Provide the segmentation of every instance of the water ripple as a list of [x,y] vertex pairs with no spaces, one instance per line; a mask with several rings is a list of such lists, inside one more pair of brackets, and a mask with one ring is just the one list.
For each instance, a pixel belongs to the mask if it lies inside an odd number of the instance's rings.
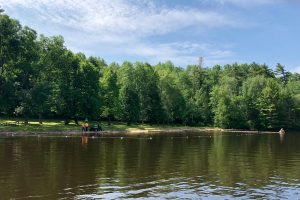
[[300,135],[287,135],[282,142],[276,135],[243,135],[237,136],[224,133],[213,135],[206,134],[186,136],[178,134],[171,137],[154,136],[151,141],[146,138],[101,138],[89,139],[87,144],[82,144],[81,138],[29,138],[5,139],[0,142],[0,189],[1,199],[35,198],[48,199],[167,199],[297,199],[300,195],[300,145]]

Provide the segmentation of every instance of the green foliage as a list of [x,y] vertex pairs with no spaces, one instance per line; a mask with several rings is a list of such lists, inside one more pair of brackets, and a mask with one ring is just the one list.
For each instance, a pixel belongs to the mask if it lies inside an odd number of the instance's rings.
[[19,35],[22,29],[22,28],[18,21],[10,18],[6,15],[1,13],[0,16],[0,98],[0,112],[6,115],[12,112],[17,105],[17,98],[15,90],[15,75],[16,59],[19,55],[20,44],[19,43],[20,37]]
[[121,110],[121,119],[126,122],[127,122],[127,125],[131,125],[132,122],[136,122],[138,119],[138,114],[140,110],[139,105],[139,101],[138,94],[133,89],[128,86],[123,86],[120,92]]
[[183,94],[183,90],[179,87],[180,82],[181,82],[179,78],[182,76],[183,70],[174,66],[170,61],[158,64],[155,69],[159,76],[159,82],[158,82],[161,100],[163,111],[161,114],[165,123],[182,123],[184,119],[186,104]]
[[260,112],[259,114],[259,118],[264,128],[278,128],[278,122],[279,124],[278,117],[278,106],[280,95],[279,96],[280,88],[280,87],[277,81],[273,79],[266,79],[266,84],[262,91],[260,96],[258,98],[258,107]]
[[117,64],[114,63],[109,66],[104,68],[103,75],[103,76],[100,82],[100,86],[103,93],[102,96],[103,107],[102,108],[102,116],[108,119],[110,124],[112,119],[115,119],[119,111],[120,106],[118,96],[119,98],[119,88],[117,82],[117,71],[119,67]]
[[259,118],[260,114],[260,109],[258,106],[258,101],[262,95],[262,91],[266,84],[266,79],[265,77],[261,75],[256,75],[258,76],[250,77],[244,81],[242,88],[242,100],[244,105],[245,111],[245,115],[247,120],[246,122],[246,126],[251,129],[258,129],[263,128],[263,124],[262,126],[261,121]]
[[121,107],[120,113],[119,114],[119,118],[126,122],[130,126],[132,122],[136,122],[139,120],[140,106],[140,101],[137,90],[135,70],[133,67],[132,63],[128,62],[124,62],[121,68],[118,72],[118,84],[120,88],[120,92],[119,99]]
[[79,88],[78,93],[78,104],[79,111],[78,116],[83,116],[86,118],[98,119],[99,117],[101,105],[100,98],[100,92],[99,81],[100,75],[99,70],[97,67],[87,60],[86,60],[84,55],[80,54],[76,55],[80,61],[79,76],[76,81],[76,86]]
[[225,76],[221,81],[220,85],[215,86],[212,91],[211,96],[212,109],[214,114],[215,125],[225,128],[244,128],[245,124],[244,117],[244,111],[240,95],[239,97],[238,82],[235,78]]
[[279,63],[276,65],[276,67],[275,72],[278,77],[280,77],[281,82],[286,85],[288,81],[288,77],[289,75],[284,68],[284,66]]
[[162,121],[163,113],[161,102],[161,99],[158,86],[159,78],[158,74],[155,71],[152,66],[147,63],[143,64],[138,62],[136,64],[135,62],[136,82],[136,87],[138,92],[140,103],[140,120],[143,122],[158,123]]
[[41,124],[43,118],[63,118],[66,125],[73,119],[76,123],[85,118],[98,120],[107,119],[110,125],[112,120],[122,120],[129,125],[138,122],[174,124],[182,124],[208,126],[214,125],[224,128],[275,129],[283,127],[292,128],[300,128],[300,74],[287,72],[282,64],[277,64],[274,73],[268,66],[255,63],[245,64],[229,64],[222,67],[218,65],[208,68],[191,65],[184,68],[177,67],[170,61],[152,66],[147,63],[135,62],[137,63],[124,62],[120,67],[116,62],[109,65],[102,59],[95,57],[87,57],[81,53],[75,54],[66,48],[62,36],[46,37],[42,35],[38,36],[35,31],[27,27],[22,27],[19,22],[0,11],[0,115],[8,117],[16,116],[23,117],[26,122],[28,118],[38,118]]

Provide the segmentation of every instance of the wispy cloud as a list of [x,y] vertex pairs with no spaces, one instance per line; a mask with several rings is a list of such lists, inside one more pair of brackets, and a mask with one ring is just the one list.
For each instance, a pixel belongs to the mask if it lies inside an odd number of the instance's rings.
[[162,43],[157,42],[151,43],[148,40],[149,37],[156,37],[169,34],[192,27],[198,30],[204,30],[221,27],[232,27],[239,26],[240,23],[238,19],[227,14],[214,11],[197,8],[187,7],[169,7],[150,0],[135,1],[131,0],[84,0],[80,1],[70,0],[0,0],[0,4],[5,8],[13,9],[17,8],[25,10],[46,26],[53,24],[60,26],[65,30],[65,28],[71,29],[65,36],[66,40],[73,50],[89,51],[96,46],[102,46],[109,55],[135,55],[143,58],[147,61],[154,62],[162,60],[171,60],[178,64],[183,65],[189,63],[195,63],[199,55],[206,56],[210,61],[221,59],[232,56],[234,52],[206,43],[199,43],[177,40],[176,42]]
[[230,4],[244,6],[250,6],[265,5],[279,3],[284,2],[284,0],[203,0],[207,2],[209,2],[208,1],[217,3],[222,4]]
[[156,44],[144,43],[138,42],[140,43],[135,43],[122,47],[122,52],[131,55],[136,55],[141,57],[148,58],[147,61],[153,64],[165,61],[170,60],[179,65],[183,66],[188,63],[193,64],[197,63],[199,56],[205,57],[205,65],[208,66],[216,64],[221,62],[222,63],[230,58],[236,54],[222,46],[215,45],[204,43],[193,43],[186,41],[183,42],[163,43]]
[[236,21],[226,15],[214,12],[190,8],[169,8],[161,5],[157,5],[152,1],[147,1],[103,0],[99,1],[95,0],[78,1],[72,0],[63,0],[59,1],[47,0],[29,0],[25,1],[21,0],[0,0],[0,3],[7,7],[22,6],[20,7],[31,9],[32,12],[38,12],[40,17],[45,20],[61,24],[86,31],[105,32],[116,34],[136,34],[136,36],[145,36],[162,34],[172,32],[190,26],[208,27],[231,26],[235,25]]

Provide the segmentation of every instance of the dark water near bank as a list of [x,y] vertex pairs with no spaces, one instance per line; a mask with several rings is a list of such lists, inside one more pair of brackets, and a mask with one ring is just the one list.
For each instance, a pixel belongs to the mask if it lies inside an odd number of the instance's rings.
[[164,136],[141,137],[107,138],[53,137],[22,137],[0,138],[0,199],[40,199],[91,199],[112,199],[129,198],[174,199],[182,198],[189,199],[229,199],[233,198],[244,199],[300,199],[300,134],[286,134],[283,139],[277,134],[270,134],[248,135],[217,133],[219,134],[195,134],[188,137],[179,134]]

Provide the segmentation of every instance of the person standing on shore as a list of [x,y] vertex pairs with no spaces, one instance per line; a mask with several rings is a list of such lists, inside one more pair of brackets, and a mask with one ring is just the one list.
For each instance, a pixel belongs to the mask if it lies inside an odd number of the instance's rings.
[[86,131],[85,130],[85,122],[83,122],[82,125],[82,132]]
[[87,121],[85,121],[84,125],[85,131],[89,131],[88,130],[89,125]]

